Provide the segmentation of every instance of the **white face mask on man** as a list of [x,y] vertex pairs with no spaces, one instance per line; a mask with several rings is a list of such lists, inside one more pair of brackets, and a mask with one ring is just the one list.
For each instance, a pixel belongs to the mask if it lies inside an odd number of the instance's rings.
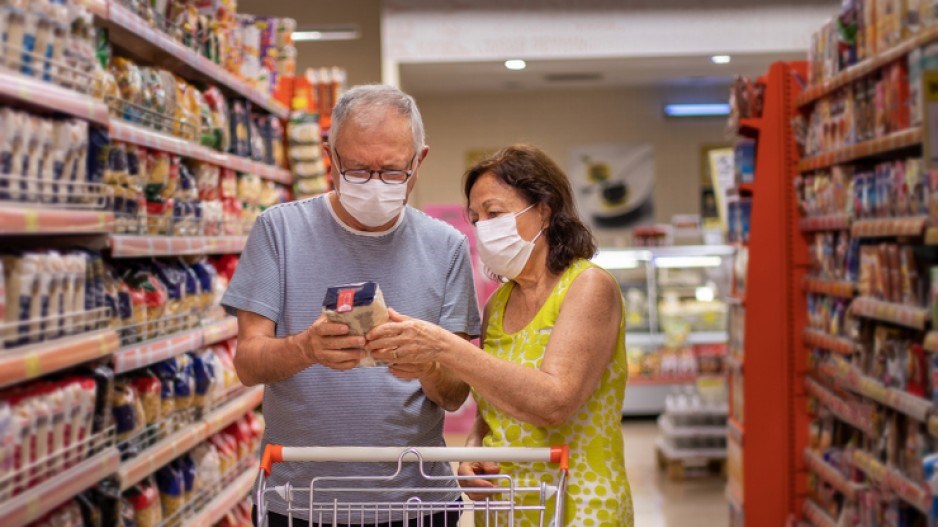
[[384,225],[398,217],[404,208],[408,184],[386,184],[376,176],[363,184],[354,184],[343,180],[339,189],[339,200],[341,204],[353,217],[364,225],[370,227],[376,227]]
[[492,273],[511,279],[516,278],[524,268],[534,248],[535,242],[543,232],[542,228],[531,241],[524,240],[520,235],[517,228],[516,218],[533,208],[534,204],[519,212],[488,220],[476,222],[477,245],[482,262]]

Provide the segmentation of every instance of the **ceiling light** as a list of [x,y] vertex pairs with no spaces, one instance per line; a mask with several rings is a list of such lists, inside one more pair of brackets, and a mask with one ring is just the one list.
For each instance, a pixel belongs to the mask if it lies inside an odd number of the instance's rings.
[[519,59],[511,59],[504,62],[505,67],[510,70],[522,70],[526,68],[526,61]]
[[669,117],[704,117],[725,116],[729,115],[730,107],[728,103],[677,103],[673,104],[666,104],[664,108],[665,115]]
[[731,62],[731,56],[727,55],[715,55],[710,57],[711,62],[715,64],[727,64]]
[[292,32],[292,40],[296,42],[309,41],[325,41],[348,40],[354,40],[360,38],[361,34],[357,27],[338,27],[334,28],[307,28]]
[[695,288],[695,299],[699,302],[712,302],[715,298],[715,292],[711,287],[705,286]]
[[593,263],[608,270],[625,269],[634,269],[638,267],[640,261],[650,259],[651,255],[647,251],[606,249],[601,249],[592,259]]

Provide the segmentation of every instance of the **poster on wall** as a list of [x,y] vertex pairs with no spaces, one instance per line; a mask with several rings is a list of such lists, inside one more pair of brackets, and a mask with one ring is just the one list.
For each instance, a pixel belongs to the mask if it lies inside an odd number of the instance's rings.
[[721,227],[725,230],[727,223],[727,194],[734,186],[735,177],[734,174],[734,152],[733,148],[726,147],[724,148],[714,148],[706,151],[706,154],[709,166],[709,172],[719,215]]
[[653,192],[655,179],[653,146],[649,144],[601,144],[575,147],[570,152],[569,175],[580,215],[592,229],[619,229],[654,224]]

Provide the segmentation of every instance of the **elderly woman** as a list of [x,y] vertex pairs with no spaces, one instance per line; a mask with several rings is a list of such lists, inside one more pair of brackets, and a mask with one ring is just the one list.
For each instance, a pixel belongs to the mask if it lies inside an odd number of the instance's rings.
[[[465,188],[469,216],[476,229],[478,251],[488,271],[506,280],[488,301],[483,316],[483,350],[434,325],[392,313],[392,322],[375,328],[367,335],[368,345],[378,359],[411,367],[420,364],[429,369],[441,365],[471,385],[479,408],[467,445],[539,447],[566,444],[571,448],[565,523],[580,525],[633,525],[631,494],[624,465],[620,420],[627,375],[625,344],[625,311],[618,283],[611,275],[589,262],[597,247],[590,232],[577,216],[569,181],[560,168],[539,149],[524,144],[506,148],[471,168],[466,175]],[[458,473],[471,478],[463,484],[473,500],[483,496],[471,490],[494,485],[471,475],[503,473],[521,482],[551,482],[557,474],[541,464],[462,463]],[[523,516],[515,525],[535,524],[536,518]]]

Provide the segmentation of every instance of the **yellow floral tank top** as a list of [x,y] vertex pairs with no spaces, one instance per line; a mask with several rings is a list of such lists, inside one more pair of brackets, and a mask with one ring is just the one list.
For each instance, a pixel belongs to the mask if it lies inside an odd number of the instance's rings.
[[[631,494],[625,468],[621,427],[621,411],[628,372],[625,347],[625,308],[623,304],[616,350],[596,390],[578,412],[567,423],[555,428],[543,428],[514,418],[500,411],[474,392],[481,414],[490,429],[482,443],[488,447],[514,446],[537,447],[569,445],[570,457],[564,525],[591,526],[633,526],[633,516]],[[564,272],[551,294],[534,318],[527,326],[512,334],[505,333],[502,324],[506,304],[514,285],[513,281],[504,284],[493,294],[483,350],[496,357],[532,368],[540,367],[556,320],[569,287],[582,271],[596,266],[587,260],[577,260]],[[501,463],[501,473],[512,476],[517,485],[556,484],[559,473],[557,467],[542,463]],[[541,525],[538,514],[515,512],[514,526]],[[537,505],[536,496],[524,500],[524,505]],[[498,525],[507,524],[507,514],[499,518]],[[485,525],[483,512],[483,518],[476,518],[476,525]],[[553,517],[552,506],[547,518]]]

